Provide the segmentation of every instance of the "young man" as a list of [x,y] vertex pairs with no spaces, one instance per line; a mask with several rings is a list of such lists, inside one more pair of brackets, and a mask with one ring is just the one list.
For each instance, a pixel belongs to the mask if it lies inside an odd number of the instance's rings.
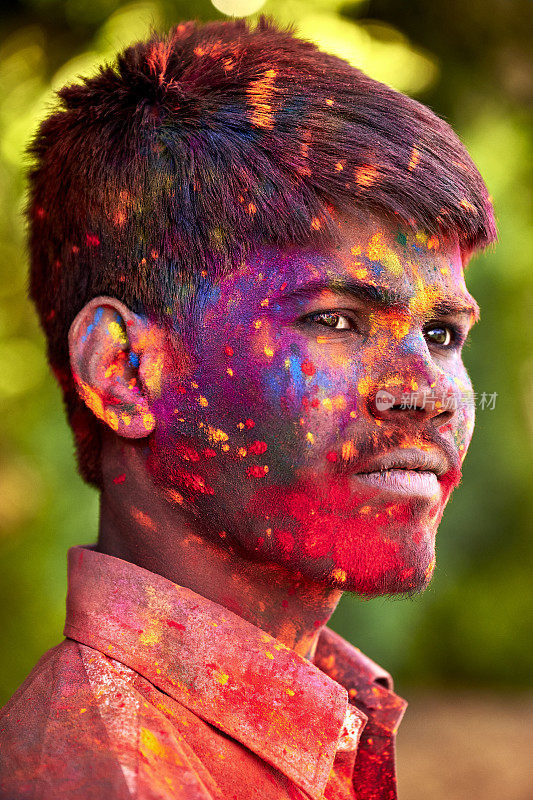
[[495,239],[494,218],[483,181],[454,132],[431,111],[263,19],[253,31],[242,21],[198,25],[190,22],[125,50],[115,67],[60,91],[62,107],[43,122],[34,141],[30,199],[31,293],[47,336],[50,361],[63,390],[82,476],[101,492],[98,545],[70,551],[65,641],[45,655],[3,711],[0,724],[0,796],[13,798],[165,798],[171,799],[396,798],[394,736],[406,703],[393,693],[391,676],[325,626],[343,591],[369,596],[420,592],[432,578],[436,529],[451,493],[458,483],[475,421],[461,348],[479,312],[462,275],[471,254]]

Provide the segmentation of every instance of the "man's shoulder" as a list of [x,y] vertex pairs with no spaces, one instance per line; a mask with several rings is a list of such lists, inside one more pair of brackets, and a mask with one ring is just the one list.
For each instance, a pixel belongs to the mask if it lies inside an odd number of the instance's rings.
[[[15,799],[59,796],[60,786],[64,788],[63,797],[74,797],[83,786],[83,800],[108,796],[115,798],[129,797],[122,773],[109,745],[108,736],[97,709],[95,698],[78,643],[66,639],[42,657],[27,678],[0,712],[0,798]],[[95,770],[104,777],[102,781],[95,780]],[[94,787],[93,793],[87,791],[88,784]]]

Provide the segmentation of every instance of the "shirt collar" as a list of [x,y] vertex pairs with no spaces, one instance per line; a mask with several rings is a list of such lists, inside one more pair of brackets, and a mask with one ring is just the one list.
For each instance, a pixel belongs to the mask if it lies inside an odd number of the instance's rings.
[[[221,606],[156,574],[123,560],[97,552],[89,547],[74,547],[69,552],[69,571],[65,636],[97,649],[133,669],[202,718],[236,739],[280,771],[316,800],[323,794],[339,746],[346,748],[348,692],[353,686],[341,685],[338,679],[342,672],[350,673],[350,658],[355,654],[352,672],[362,654],[330,631],[319,642],[317,665],[311,663],[262,630]],[[350,705],[349,724],[352,741],[359,736],[367,720],[366,713]],[[374,678],[363,671],[355,683],[372,684]],[[347,646],[335,660],[339,642]],[[331,664],[338,677],[332,677],[327,661]]]

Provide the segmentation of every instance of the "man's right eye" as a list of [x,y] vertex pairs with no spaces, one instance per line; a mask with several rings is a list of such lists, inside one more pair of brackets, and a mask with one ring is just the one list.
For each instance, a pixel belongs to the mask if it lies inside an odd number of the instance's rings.
[[308,316],[306,320],[335,330],[351,330],[355,329],[354,322],[347,316],[342,314],[331,312],[319,312]]

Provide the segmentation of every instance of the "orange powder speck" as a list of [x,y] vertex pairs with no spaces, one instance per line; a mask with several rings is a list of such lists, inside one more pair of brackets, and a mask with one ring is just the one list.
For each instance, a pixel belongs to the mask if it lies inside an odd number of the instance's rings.
[[204,396],[200,396],[198,399],[198,403],[203,407],[207,407],[208,406],[208,402],[206,398]]
[[362,165],[356,169],[355,176],[357,185],[366,188],[371,186],[377,181],[378,171],[376,167],[372,165]]
[[321,227],[321,222],[319,218],[318,217],[314,217],[311,222],[311,228],[314,230],[319,230]]
[[220,429],[215,429],[208,425],[207,432],[208,436],[211,442],[220,444],[228,441],[229,437],[227,433],[226,433]]
[[465,198],[460,201],[460,206],[467,211],[467,212],[477,214],[476,209],[474,205],[469,201]]
[[255,214],[257,209],[255,204],[251,202],[250,202],[248,206],[248,213],[251,215]]
[[139,509],[133,507],[131,512],[133,517],[139,524],[152,530],[155,530],[155,526],[153,520],[147,515]]
[[413,147],[411,154],[410,160],[408,166],[408,171],[412,171],[416,168],[418,164],[420,159],[420,155],[419,150],[415,147]]
[[340,161],[335,164],[335,171],[338,172],[342,171],[344,167],[343,163]]
[[247,90],[248,103],[251,107],[251,121],[254,126],[266,129],[273,129],[274,125],[274,119],[271,102],[275,94],[275,80],[277,76],[277,72],[273,69],[268,69],[259,80],[251,82]]
[[329,98],[327,98],[326,101],[325,101],[328,106],[332,106],[334,102],[333,99]]
[[355,453],[355,447],[352,441],[348,441],[343,443],[341,452],[341,456],[343,460],[349,460]]
[[343,570],[338,568],[334,570],[333,570],[331,574],[332,578],[338,581],[343,583],[346,582],[347,576],[346,572]]
[[438,238],[434,235],[429,238],[429,239],[427,243],[427,248],[429,249],[438,250],[440,246],[440,243]]
[[265,344],[264,351],[265,355],[270,358],[274,355],[274,352],[272,348],[266,345]]

